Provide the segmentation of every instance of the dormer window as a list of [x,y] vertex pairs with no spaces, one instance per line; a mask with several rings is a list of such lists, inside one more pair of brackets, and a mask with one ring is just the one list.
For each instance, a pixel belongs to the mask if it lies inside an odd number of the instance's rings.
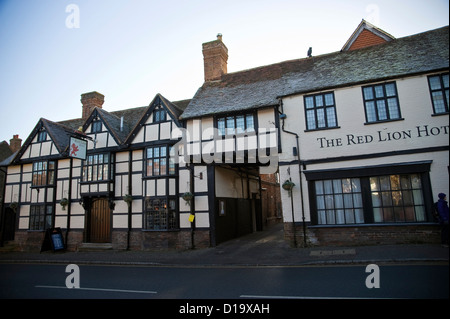
[[153,111],[153,123],[156,123],[166,121],[166,111],[162,108],[158,108]]
[[92,122],[91,131],[91,133],[98,133],[102,131],[102,122],[100,120],[96,120]]
[[40,142],[46,141],[47,137],[47,133],[46,131],[42,131],[38,133],[37,141]]

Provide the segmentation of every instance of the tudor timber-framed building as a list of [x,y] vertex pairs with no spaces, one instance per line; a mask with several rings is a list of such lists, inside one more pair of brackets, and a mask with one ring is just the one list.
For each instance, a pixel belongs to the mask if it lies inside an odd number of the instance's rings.
[[[228,50],[221,38],[203,44],[205,81],[191,100],[171,102],[158,94],[147,107],[107,113],[102,107],[104,95],[94,92],[82,94],[83,118],[56,123],[41,119],[7,168],[4,208],[17,210],[15,243],[23,250],[40,247],[45,227],[61,227],[65,233],[69,249],[75,250],[90,242],[105,242],[117,249],[144,249],[206,247],[263,228],[268,219],[277,217],[274,210],[264,214],[264,189],[278,184],[263,182],[261,172],[278,173],[280,182],[291,181],[294,185],[291,191],[280,188],[285,238],[295,245],[422,243],[439,242],[439,225],[432,219],[431,206],[438,192],[448,193],[449,75],[449,26],[398,39],[363,20],[340,51],[319,56],[314,56],[227,74]],[[69,138],[79,126],[89,140],[87,160],[69,159],[68,154]],[[194,196],[189,202],[183,199],[185,192]],[[64,210],[60,203],[67,198],[69,203]]]

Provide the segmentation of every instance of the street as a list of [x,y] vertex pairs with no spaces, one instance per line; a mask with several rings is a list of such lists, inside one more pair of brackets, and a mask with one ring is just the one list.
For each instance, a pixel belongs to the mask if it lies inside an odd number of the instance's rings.
[[[168,267],[134,266],[78,265],[78,273],[72,269],[66,272],[66,265],[44,264],[0,264],[0,299],[7,299],[117,299],[242,299],[305,299],[414,298],[449,298],[449,282],[448,263],[428,263],[426,264],[380,264],[378,275],[366,270],[366,265],[303,266],[283,267]],[[368,288],[367,282],[374,282],[373,275],[377,275],[379,287]]]

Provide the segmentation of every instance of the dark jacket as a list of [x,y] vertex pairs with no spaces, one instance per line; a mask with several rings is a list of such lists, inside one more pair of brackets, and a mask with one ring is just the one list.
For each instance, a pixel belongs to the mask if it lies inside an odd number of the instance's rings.
[[437,203],[437,208],[439,215],[441,224],[442,223],[448,223],[449,219],[449,209],[448,202],[443,199],[439,199]]

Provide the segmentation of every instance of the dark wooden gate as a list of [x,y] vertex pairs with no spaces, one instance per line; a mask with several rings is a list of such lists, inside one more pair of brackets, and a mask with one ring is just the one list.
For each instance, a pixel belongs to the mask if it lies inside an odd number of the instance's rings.
[[15,229],[16,215],[13,209],[6,207],[4,213],[4,219],[2,227],[3,227],[3,241],[9,241],[14,240]]
[[104,243],[111,242],[111,214],[108,201],[106,198],[101,198],[93,200],[91,208],[90,219],[90,235],[89,240],[93,243]]

